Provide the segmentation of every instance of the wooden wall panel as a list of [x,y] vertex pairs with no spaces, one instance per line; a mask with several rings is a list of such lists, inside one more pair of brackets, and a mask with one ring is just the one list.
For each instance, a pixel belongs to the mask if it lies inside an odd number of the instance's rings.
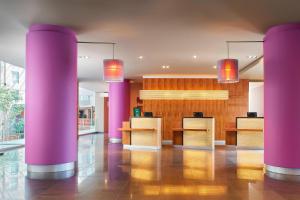
[[163,140],[172,140],[172,129],[182,127],[182,117],[187,116],[192,116],[193,112],[204,112],[204,116],[210,116],[215,117],[216,130],[216,134],[215,136],[217,140],[225,140],[225,133],[224,129],[230,124],[231,126],[235,121],[236,117],[246,116],[248,109],[248,102],[249,80],[242,80],[238,83],[232,84],[218,84],[216,79],[143,79],[143,89],[148,90],[225,90],[229,90],[229,100],[143,100],[143,111],[153,112],[156,116],[162,116],[164,121],[163,126]]
[[133,108],[137,106],[138,106],[137,101],[137,97],[139,97],[139,91],[143,89],[143,83],[136,82],[134,83],[130,83],[130,116],[133,116]]

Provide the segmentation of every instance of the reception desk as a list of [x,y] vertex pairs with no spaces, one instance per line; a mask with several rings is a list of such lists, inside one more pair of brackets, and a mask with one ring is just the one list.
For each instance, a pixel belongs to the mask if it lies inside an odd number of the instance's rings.
[[264,122],[264,118],[260,117],[252,118],[241,117],[237,117],[236,119],[237,131],[237,147],[240,148],[259,149],[263,149],[264,147],[264,136],[263,132]]
[[174,135],[173,136],[173,144],[176,145],[181,145],[185,148],[206,149],[214,149],[215,126],[215,119],[211,117],[198,118],[188,117],[184,117],[182,123],[183,127],[174,129],[173,130]]
[[122,133],[122,139],[123,147],[129,149],[134,149],[138,148],[143,149],[161,149],[161,118],[151,118],[139,117],[137,118],[131,118],[130,122],[125,122],[123,123],[123,127],[119,129]]

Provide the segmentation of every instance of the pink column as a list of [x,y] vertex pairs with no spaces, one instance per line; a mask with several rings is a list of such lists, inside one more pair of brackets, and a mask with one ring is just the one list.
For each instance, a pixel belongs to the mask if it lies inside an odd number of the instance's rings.
[[266,35],[264,45],[264,72],[265,80],[264,87],[265,98],[264,107],[265,123],[264,127],[265,141],[265,162],[267,171],[285,174],[300,175],[300,90],[300,24],[287,24],[274,27],[269,30]]
[[122,138],[122,136],[121,132],[117,130],[118,128],[122,127],[122,122],[124,121],[128,121],[130,116],[130,85],[128,80],[123,81],[125,82],[120,82],[110,83],[109,86],[109,134],[110,142],[116,143],[120,143]]
[[77,42],[75,34],[70,30],[64,27],[52,25],[32,25],[28,31],[26,41],[26,80],[25,135],[25,152],[26,162],[28,166],[28,177],[36,179],[67,178],[74,174],[74,164],[77,159]]

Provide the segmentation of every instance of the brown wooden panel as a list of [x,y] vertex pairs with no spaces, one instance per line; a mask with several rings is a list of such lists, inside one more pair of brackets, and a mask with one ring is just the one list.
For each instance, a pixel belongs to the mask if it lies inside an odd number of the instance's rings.
[[[122,144],[125,144],[130,145],[131,143],[131,132],[126,131],[122,131]],[[122,128],[130,128],[130,122],[128,121],[124,121],[126,122],[122,122]]]
[[183,131],[174,131],[173,134],[173,145],[183,145]]
[[226,136],[225,141],[226,141],[226,145],[237,145],[237,131],[233,131],[227,130],[228,131],[224,131],[226,132]]
[[140,104],[138,104],[137,99],[139,96],[139,91],[143,89],[143,83],[135,82],[134,83],[130,83],[130,115],[133,116],[133,108],[139,106],[143,109],[143,106]]
[[192,116],[193,112],[199,111],[204,113],[205,116],[210,116],[215,117],[216,134],[215,136],[217,140],[225,140],[225,127],[229,124],[235,124],[235,118],[241,116],[246,116],[246,112],[248,111],[248,102],[249,80],[242,80],[238,83],[230,84],[219,84],[216,79],[143,79],[143,89],[152,90],[183,90],[181,89],[190,90],[229,90],[229,100],[176,100],[144,100],[143,105],[144,111],[152,112],[156,115],[164,117],[163,132],[163,140],[173,140],[173,135],[172,128],[182,127],[182,117]]

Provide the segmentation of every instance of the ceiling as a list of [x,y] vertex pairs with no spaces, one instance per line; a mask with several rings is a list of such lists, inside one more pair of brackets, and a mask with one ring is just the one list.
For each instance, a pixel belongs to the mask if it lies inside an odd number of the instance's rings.
[[[127,78],[139,78],[145,74],[177,73],[200,74],[215,74],[217,70],[213,68],[218,59],[226,57],[226,49],[225,40],[263,40],[264,34],[269,27],[279,24],[300,21],[300,0],[219,0],[11,0],[0,2],[0,59],[24,67],[25,59],[25,34],[31,24],[38,23],[45,23],[62,25],[70,27],[76,32],[79,41],[96,41],[117,42],[116,57],[125,60],[125,74]],[[89,59],[79,59],[78,66],[78,78],[83,85],[98,92],[105,91],[108,85],[102,84],[102,59],[111,57],[112,49],[110,45],[93,45],[79,44],[79,56],[89,56]],[[262,56],[262,43],[243,43],[230,45],[230,56],[239,59],[240,69],[252,62],[247,56],[251,55]],[[252,79],[262,78],[262,64],[253,67],[252,72],[242,74],[242,78],[246,77]],[[170,69],[162,70],[161,65],[169,65]],[[144,59],[138,59],[141,55]]]

